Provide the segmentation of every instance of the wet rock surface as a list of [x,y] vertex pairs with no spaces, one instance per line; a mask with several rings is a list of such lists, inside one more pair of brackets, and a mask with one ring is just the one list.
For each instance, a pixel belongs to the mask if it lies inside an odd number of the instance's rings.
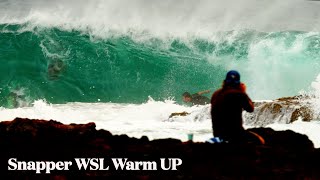
[[310,102],[308,102],[309,97],[299,96],[295,96],[291,97],[287,97],[281,98],[271,101],[266,101],[254,102],[255,109],[253,113],[243,113],[246,120],[245,123],[252,126],[265,126],[269,124],[275,123],[282,123],[286,124],[291,123],[300,119],[303,121],[310,121],[315,118],[313,110],[310,106]]
[[[315,148],[307,136],[299,134],[289,130],[285,131],[275,131],[269,128],[254,128],[250,130],[261,135],[266,141],[266,145],[246,144],[216,144],[185,142],[175,139],[160,139],[150,141],[145,135],[139,139],[129,137],[125,135],[113,135],[105,130],[96,130],[95,123],[66,125],[56,121],[34,120],[17,118],[12,121],[4,121],[0,123],[0,163],[1,179],[84,179],[102,177],[108,179],[118,178],[133,179],[320,179],[319,165],[320,157],[320,150]],[[38,174],[33,171],[8,171],[8,161],[11,157],[23,161],[74,161],[74,158],[104,158],[106,164],[110,164],[110,171],[79,170],[75,164],[71,166],[70,171],[53,171],[49,174],[42,173]],[[111,158],[127,158],[132,161],[155,161],[158,165],[157,170],[136,170],[128,171],[116,169],[112,166]],[[160,158],[179,158],[184,162],[175,170],[163,171],[160,166]]]

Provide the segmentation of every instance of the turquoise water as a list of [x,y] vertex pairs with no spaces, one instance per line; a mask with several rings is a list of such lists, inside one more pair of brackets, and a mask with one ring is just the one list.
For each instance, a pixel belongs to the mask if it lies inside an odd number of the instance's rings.
[[320,33],[299,31],[261,32],[251,30],[216,32],[215,37],[209,40],[194,35],[184,39],[176,37],[165,38],[153,37],[146,32],[140,36],[149,36],[144,40],[138,40],[130,34],[110,35],[104,38],[96,37],[91,33],[78,30],[66,30],[62,28],[46,28],[36,27],[26,30],[27,24],[0,24],[0,69],[1,85],[0,104],[5,107],[12,106],[12,91],[27,103],[39,99],[44,99],[50,103],[85,102],[145,103],[149,96],[156,100],[174,99],[181,103],[181,94],[186,91],[195,92],[208,89],[213,90],[219,88],[226,72],[231,69],[236,69],[240,71],[243,80],[247,85],[249,94],[255,99],[270,99],[294,95],[309,88],[311,83],[319,73],[320,47]]

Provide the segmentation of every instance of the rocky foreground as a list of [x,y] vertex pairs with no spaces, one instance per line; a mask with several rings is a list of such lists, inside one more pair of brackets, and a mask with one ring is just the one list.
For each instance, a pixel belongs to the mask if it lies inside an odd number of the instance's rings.
[[[320,179],[320,149],[315,149],[311,141],[304,135],[298,134],[292,131],[275,131],[269,128],[256,128],[250,130],[263,136],[266,141],[266,145],[244,144],[216,144],[185,142],[174,139],[162,139],[150,141],[145,136],[139,139],[129,137],[125,135],[113,135],[105,130],[95,130],[95,123],[65,125],[56,121],[34,120],[18,118],[12,121],[4,121],[0,123],[0,173],[0,179],[77,179],[103,177],[107,179],[119,178],[132,179],[291,179]],[[37,175],[35,170],[9,170],[8,160],[15,157],[18,161],[47,162],[72,161],[73,163],[69,170],[52,170],[49,175],[42,171]],[[112,158],[126,158],[133,162],[156,162],[158,170],[116,170],[111,161]],[[104,158],[105,164],[110,165],[110,170],[78,170],[74,158]],[[182,164],[177,166],[177,170],[163,170],[160,164],[160,158],[174,158],[182,160]],[[32,162],[29,167],[32,169]]]

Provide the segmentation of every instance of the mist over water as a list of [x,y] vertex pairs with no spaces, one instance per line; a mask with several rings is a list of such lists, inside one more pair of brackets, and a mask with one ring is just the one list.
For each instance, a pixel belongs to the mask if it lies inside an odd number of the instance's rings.
[[146,30],[158,35],[169,33],[178,36],[188,35],[190,33],[198,33],[198,35],[203,35],[210,34],[214,31],[222,31],[244,29],[253,29],[259,31],[285,31],[289,30],[306,31],[318,31],[320,26],[318,21],[320,16],[319,9],[319,2],[314,1],[296,0],[271,0],[267,1],[249,0],[241,0],[243,1],[231,0],[222,1],[216,0],[179,0],[175,1],[165,0],[161,1],[153,0],[92,0],[88,1],[82,0],[71,0],[66,2],[62,0],[45,1],[41,0],[18,0],[4,1],[0,1],[2,18],[3,23],[22,22],[30,21],[38,25],[61,26],[68,28],[88,28],[93,29],[102,33],[108,30],[114,30],[120,32],[126,32],[130,30]]

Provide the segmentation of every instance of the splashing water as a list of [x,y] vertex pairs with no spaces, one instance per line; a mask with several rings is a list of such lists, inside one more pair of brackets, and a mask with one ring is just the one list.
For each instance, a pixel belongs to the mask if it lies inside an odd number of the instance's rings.
[[[212,0],[187,1],[183,0],[173,1],[131,0],[72,0],[68,1],[56,0],[45,2],[39,0],[13,1],[0,1],[0,102],[1,106],[0,119],[7,120],[18,117],[53,119],[68,123],[83,123],[94,121],[98,128],[104,128],[116,134],[123,133],[138,137],[145,134],[152,138],[172,137],[186,140],[186,134],[190,131],[195,132],[195,140],[202,141],[212,136],[209,106],[188,107],[182,106],[181,94],[186,91],[193,93],[209,88],[212,92],[220,86],[226,72],[231,69],[237,69],[241,74],[241,80],[246,83],[249,95],[254,99],[273,99],[281,97],[297,95],[301,92],[311,93],[313,97],[312,107],[319,114],[319,80],[320,16],[320,3],[311,1],[289,0],[275,0],[267,1],[247,0],[243,1],[229,0],[224,1]],[[307,123],[274,126],[272,127],[290,128],[302,133],[307,133],[316,145],[320,144],[315,137],[319,125],[316,121]],[[171,112],[191,111],[191,116],[175,118],[173,122],[167,120]],[[154,101],[149,101],[148,96],[154,97]]]

